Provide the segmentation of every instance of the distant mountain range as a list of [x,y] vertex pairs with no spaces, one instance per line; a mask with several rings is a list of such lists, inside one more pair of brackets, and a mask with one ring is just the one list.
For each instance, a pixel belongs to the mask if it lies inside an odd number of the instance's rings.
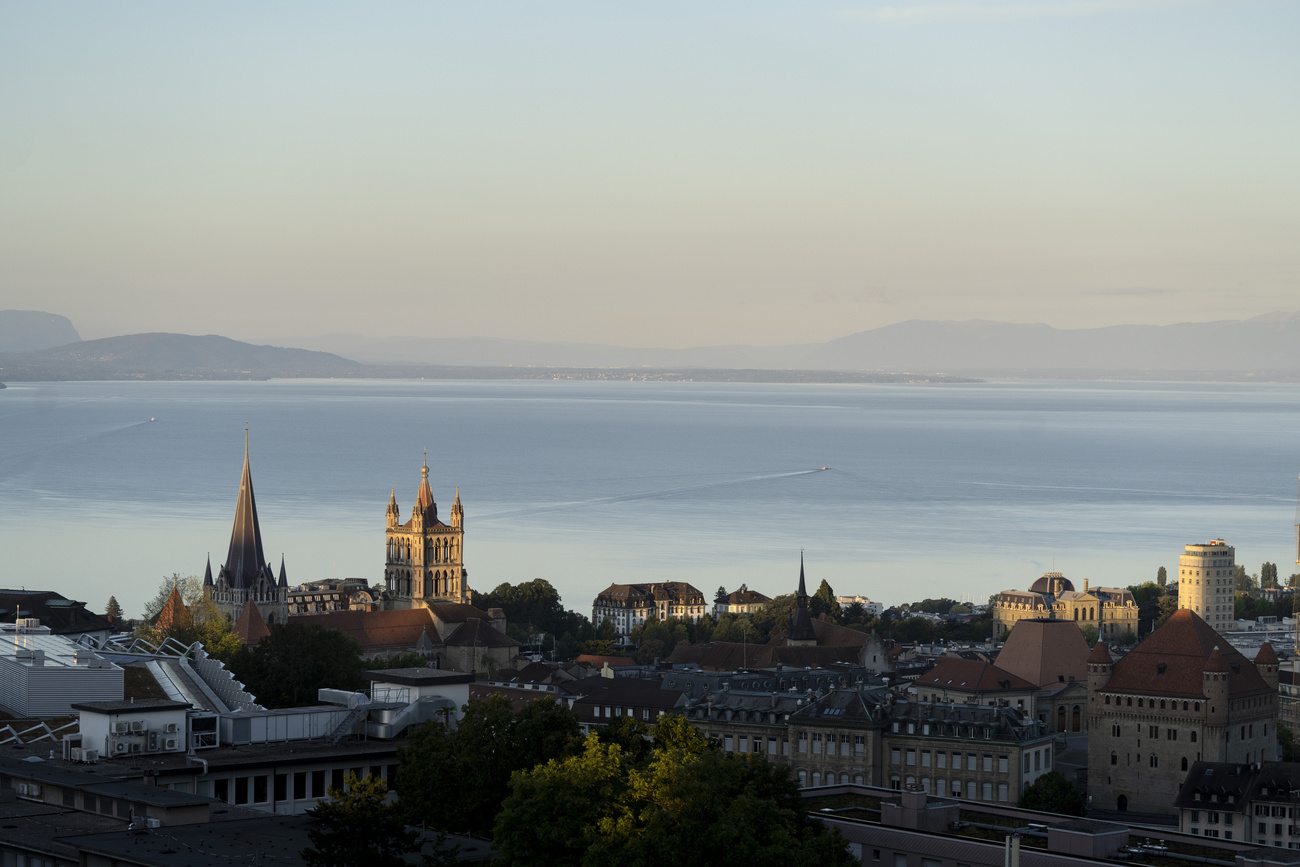
[[[1300,380],[1300,313],[1275,313],[1246,320],[1152,326],[1132,325],[1062,331],[1048,326],[979,321],[947,322],[913,320],[857,333],[825,343],[770,347],[720,346],[685,349],[630,348],[590,344],[514,341],[486,338],[369,338],[349,334],[275,340],[290,347],[249,344],[214,335],[149,333],[82,341],[65,317],[28,311],[0,311],[0,378],[10,381],[110,379],[253,379],[307,377],[633,378],[836,382],[950,380],[967,377],[1135,378]],[[56,345],[32,346],[71,335],[75,339]]]
[[767,347],[718,346],[683,349],[632,348],[593,344],[555,343],[478,338],[372,338],[353,335],[283,338],[275,342],[336,353],[371,364],[496,365],[590,368],[619,367],[661,367],[939,372],[962,375],[1057,375],[1178,374],[1190,376],[1259,373],[1300,375],[1300,313],[1276,313],[1241,321],[1175,324],[1166,326],[1128,325],[1063,331],[1046,325],[974,321],[952,322],[913,320],[856,333],[824,343]]

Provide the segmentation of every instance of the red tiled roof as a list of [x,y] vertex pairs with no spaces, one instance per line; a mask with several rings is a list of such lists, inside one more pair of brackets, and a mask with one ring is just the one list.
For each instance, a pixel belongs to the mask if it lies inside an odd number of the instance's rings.
[[246,603],[233,629],[237,637],[246,645],[254,646],[271,633],[254,602],[250,599]]
[[1094,646],[1087,660],[1087,664],[1103,664],[1108,665],[1112,664],[1113,660],[1105,643],[1099,640]]
[[1270,642],[1265,642],[1261,647],[1256,656],[1254,661],[1257,666],[1261,664],[1272,665],[1279,665],[1279,660]]
[[437,618],[445,623],[462,623],[471,619],[477,619],[486,620],[490,619],[488,613],[472,605],[463,603],[434,603],[430,607]]
[[1084,681],[1086,677],[1089,649],[1081,631],[1074,621],[1022,619],[1016,622],[996,660],[996,666],[1039,686],[1070,680]]
[[427,631],[430,639],[434,645],[442,643],[428,609],[406,609],[385,611],[339,611],[313,615],[295,616],[291,621],[304,625],[316,625],[345,632],[356,638],[364,650],[400,650],[415,647],[422,633]]
[[1203,675],[1206,670],[1228,672],[1229,696],[1236,697],[1270,691],[1269,687],[1252,663],[1190,609],[1180,609],[1135,648],[1114,664],[1112,676],[1104,688],[1112,691],[1200,697],[1204,694]]
[[918,685],[970,692],[996,692],[1001,691],[1035,689],[1036,685],[991,663],[950,657],[939,659],[938,664],[916,681]]

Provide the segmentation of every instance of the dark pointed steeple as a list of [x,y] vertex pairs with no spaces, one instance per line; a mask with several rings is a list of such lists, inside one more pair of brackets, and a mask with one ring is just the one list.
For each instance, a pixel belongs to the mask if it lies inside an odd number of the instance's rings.
[[808,599],[804,574],[803,553],[801,552],[799,583],[796,595],[796,607],[786,642],[792,646],[807,645],[815,645],[816,638],[808,608]]
[[214,585],[211,567],[210,553],[209,553],[203,581],[203,586],[206,588],[212,588]]
[[282,560],[279,573],[278,584],[279,588],[287,588],[288,586],[284,557],[282,553]]
[[248,436],[246,430],[245,456],[230,545],[227,559],[222,569],[229,586],[236,589],[251,588],[262,574],[269,573],[264,557],[251,476],[248,445]]

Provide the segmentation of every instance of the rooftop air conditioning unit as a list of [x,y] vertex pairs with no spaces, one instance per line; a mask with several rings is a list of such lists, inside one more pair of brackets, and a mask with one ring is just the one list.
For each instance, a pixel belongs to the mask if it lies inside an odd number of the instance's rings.
[[165,742],[165,749],[169,751],[173,751],[178,749],[178,740],[175,738],[168,738]]
[[116,733],[126,733],[130,731],[130,724],[126,722],[115,722],[113,730]]
[[128,748],[128,744],[124,742],[120,741],[115,744],[114,749],[115,753],[126,753]]
[[142,732],[147,730],[146,722],[142,720],[136,720],[130,722],[130,730],[133,732]]
[[142,744],[138,743],[130,743],[130,752],[134,754],[143,752]]
[[82,753],[82,761],[85,763],[97,763],[99,756],[98,750],[84,749],[80,752]]
[[168,733],[174,733],[178,731],[178,727],[176,723],[168,723],[165,727],[165,731]]
[[83,751],[81,748],[71,748],[68,757],[73,761],[82,761]]

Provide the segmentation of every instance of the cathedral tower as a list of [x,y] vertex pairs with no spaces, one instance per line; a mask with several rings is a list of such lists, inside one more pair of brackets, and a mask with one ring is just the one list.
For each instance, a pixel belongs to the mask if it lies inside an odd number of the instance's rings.
[[470,596],[463,556],[463,513],[458,490],[450,513],[450,526],[440,521],[430,485],[427,455],[421,469],[421,481],[410,519],[402,525],[394,490],[387,508],[385,585],[385,609],[425,608],[432,602],[470,603]]
[[248,601],[252,600],[267,624],[284,623],[287,617],[287,576],[282,559],[279,581],[265,560],[251,477],[247,431],[244,461],[227,559],[213,580],[210,559],[203,579],[205,588],[211,592],[214,603],[234,623]]

